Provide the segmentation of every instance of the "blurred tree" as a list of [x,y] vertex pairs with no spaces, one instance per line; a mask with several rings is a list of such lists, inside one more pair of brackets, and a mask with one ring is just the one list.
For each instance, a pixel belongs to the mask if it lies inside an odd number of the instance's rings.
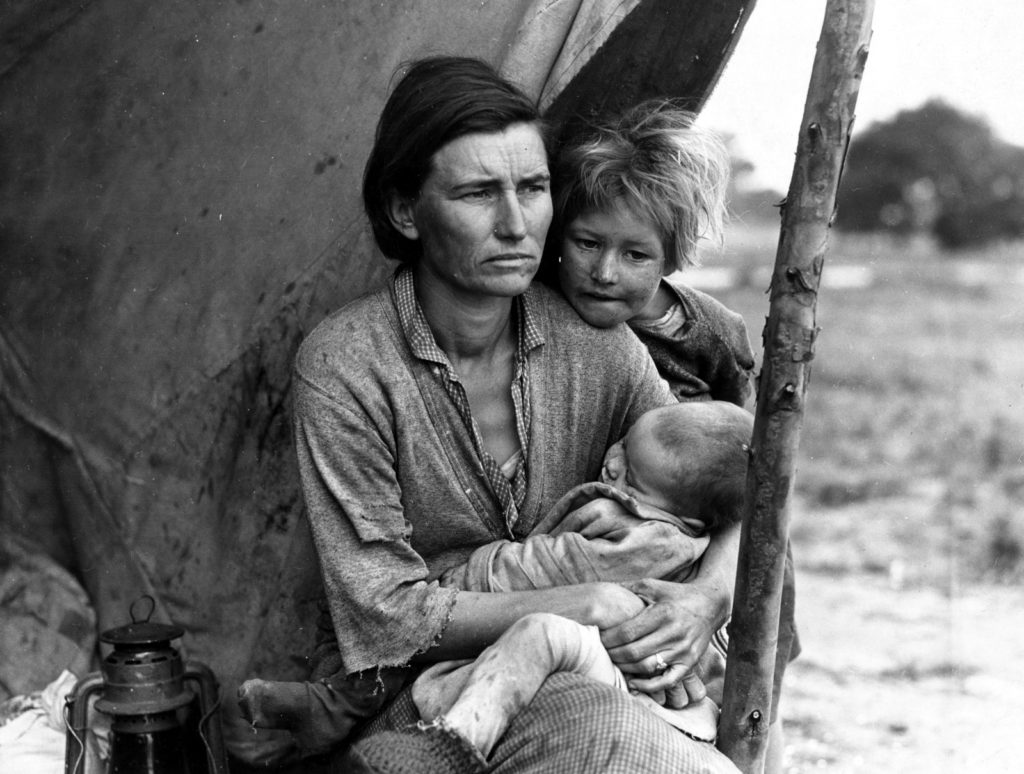
[[838,197],[839,216],[835,226],[849,231],[932,232],[945,247],[955,248],[1024,235],[1024,149],[999,140],[982,119],[966,114],[936,98],[913,110],[902,111],[889,121],[875,123],[865,131],[854,136]]

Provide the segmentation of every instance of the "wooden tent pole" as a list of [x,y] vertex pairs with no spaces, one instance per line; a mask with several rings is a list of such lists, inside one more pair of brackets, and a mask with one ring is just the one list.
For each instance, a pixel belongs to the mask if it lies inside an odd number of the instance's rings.
[[763,771],[771,706],[780,604],[788,532],[789,504],[809,373],[817,333],[816,316],[817,294],[835,205],[836,193],[848,145],[859,87],[868,49],[874,0],[828,0],[803,115],[794,169],[787,198],[781,208],[781,231],[770,288],[770,309],[763,333],[764,354],[758,389],[728,655],[728,664],[718,746],[746,774],[759,774]]

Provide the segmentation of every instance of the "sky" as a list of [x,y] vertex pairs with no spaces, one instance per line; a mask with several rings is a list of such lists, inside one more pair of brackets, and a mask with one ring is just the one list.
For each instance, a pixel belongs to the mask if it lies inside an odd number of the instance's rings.
[[[901,110],[915,108],[935,96],[968,113],[985,119],[999,138],[1024,147],[1024,3],[1017,0],[875,0],[870,50],[857,104],[854,134],[875,121],[888,119]],[[788,190],[803,107],[824,12],[825,0],[758,0],[732,58],[699,119],[704,125],[733,136],[736,152],[756,165],[746,185],[771,187],[781,192]]]

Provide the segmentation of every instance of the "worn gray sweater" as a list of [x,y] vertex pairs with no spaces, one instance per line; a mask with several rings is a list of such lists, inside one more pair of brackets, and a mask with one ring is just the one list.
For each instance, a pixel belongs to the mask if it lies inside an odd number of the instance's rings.
[[465,562],[474,549],[495,539],[525,537],[567,490],[597,476],[604,453],[645,410],[674,401],[646,350],[625,326],[602,330],[587,326],[557,294],[537,285],[516,301],[541,332],[545,344],[529,351],[528,362],[532,406],[530,446],[526,451],[528,486],[520,517],[510,534],[463,422],[431,364],[417,359],[406,344],[391,285],[351,303],[320,324],[304,342],[296,359],[295,436],[303,489],[344,668],[349,672],[408,663],[412,656],[428,648],[442,634],[457,592],[436,582],[443,569]]
[[662,279],[677,301],[666,321],[630,321],[630,326],[651,354],[661,374],[669,383],[673,393],[678,400],[723,400],[744,407],[751,393],[751,379],[755,363],[745,324],[742,317],[707,294],[689,287],[674,277]]

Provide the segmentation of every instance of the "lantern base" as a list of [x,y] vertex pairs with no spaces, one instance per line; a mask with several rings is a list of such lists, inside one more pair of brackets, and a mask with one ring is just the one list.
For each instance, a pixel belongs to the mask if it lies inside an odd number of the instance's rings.
[[187,762],[184,730],[173,712],[117,718],[112,728],[109,774],[193,774]]

